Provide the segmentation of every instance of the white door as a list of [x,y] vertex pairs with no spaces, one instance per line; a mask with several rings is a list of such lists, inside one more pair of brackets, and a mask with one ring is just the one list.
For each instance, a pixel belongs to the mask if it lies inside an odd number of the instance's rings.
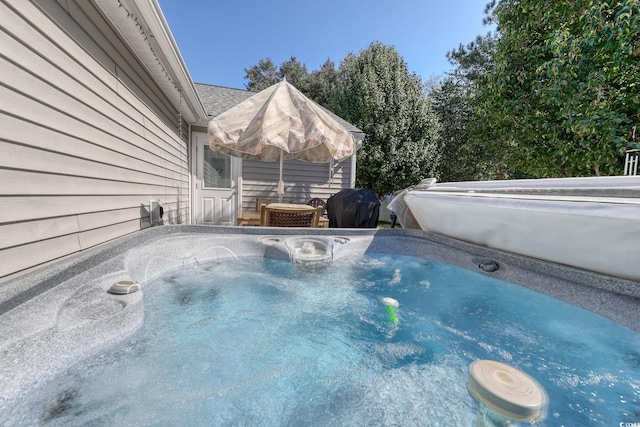
[[241,165],[241,159],[213,151],[209,146],[207,134],[195,134],[194,148],[196,153],[195,158],[194,201],[194,223],[199,224],[235,225],[237,216],[238,178]]

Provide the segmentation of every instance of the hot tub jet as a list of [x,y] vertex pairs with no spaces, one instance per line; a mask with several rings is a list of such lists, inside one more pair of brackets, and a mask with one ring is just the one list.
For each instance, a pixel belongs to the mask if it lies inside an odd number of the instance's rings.
[[289,253],[290,258],[293,262],[302,263],[315,263],[329,261],[333,259],[333,243],[328,239],[316,237],[293,237],[285,240],[285,245]]

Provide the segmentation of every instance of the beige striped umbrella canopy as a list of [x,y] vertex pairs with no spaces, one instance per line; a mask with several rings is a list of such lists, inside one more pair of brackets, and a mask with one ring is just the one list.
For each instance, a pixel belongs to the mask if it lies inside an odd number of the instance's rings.
[[319,106],[309,99],[288,82],[284,80],[249,98],[210,121],[208,127],[208,136],[211,149],[240,158],[254,158],[270,162],[280,161],[280,178],[277,192],[282,200],[284,185],[282,179],[282,164],[285,159],[298,159],[311,162],[326,163],[332,160],[343,160],[356,152],[356,141],[354,136]]

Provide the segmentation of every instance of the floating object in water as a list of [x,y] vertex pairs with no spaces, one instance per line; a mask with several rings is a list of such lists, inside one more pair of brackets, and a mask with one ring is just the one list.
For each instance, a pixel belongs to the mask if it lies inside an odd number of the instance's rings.
[[[548,397],[542,386],[534,379],[527,374],[509,365],[491,360],[478,360],[471,363],[469,367],[468,389],[472,396],[487,408],[496,414],[510,420],[535,422],[543,420],[546,416]],[[477,417],[484,417],[480,412]],[[496,418],[494,415],[489,418]]]
[[140,289],[140,284],[134,281],[128,281],[124,280],[126,281],[121,281],[114,284],[110,287],[109,292],[113,294],[127,294],[135,292]]
[[389,319],[393,324],[397,324],[399,319],[396,310],[399,306],[399,302],[393,298],[389,297],[385,297],[381,300],[385,306],[386,311]]
[[382,300],[383,304],[386,306],[391,306],[397,308],[399,307],[399,302],[393,298],[389,297],[384,297]]

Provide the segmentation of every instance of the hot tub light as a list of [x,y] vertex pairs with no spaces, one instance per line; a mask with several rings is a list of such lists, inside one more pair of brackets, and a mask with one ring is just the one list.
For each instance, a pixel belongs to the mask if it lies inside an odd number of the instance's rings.
[[[469,370],[468,390],[471,394],[481,405],[481,410],[478,414],[477,426],[491,426],[496,424],[491,420],[499,420],[501,426],[509,420],[535,422],[543,420],[546,416],[546,412],[548,400],[546,392],[537,381],[525,373],[509,365],[491,360],[478,360],[470,363]],[[485,408],[489,409],[488,417],[485,416]]]
[[114,284],[109,288],[109,293],[116,294],[127,294],[135,292],[140,289],[140,284],[134,281],[130,281],[124,280],[126,281],[121,281]]

